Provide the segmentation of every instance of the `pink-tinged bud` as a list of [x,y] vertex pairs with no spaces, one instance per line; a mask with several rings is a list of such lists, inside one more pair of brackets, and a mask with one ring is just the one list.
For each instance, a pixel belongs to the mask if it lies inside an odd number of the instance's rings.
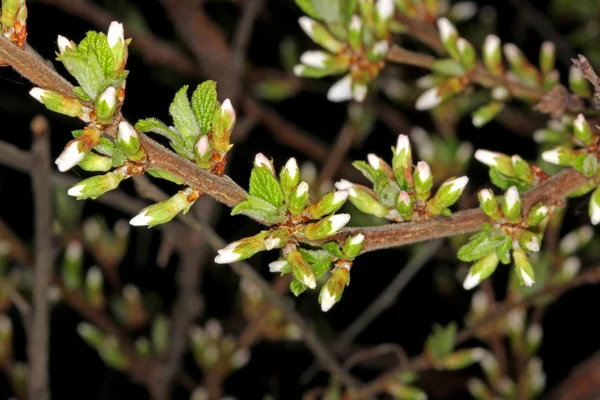
[[124,29],[122,24],[115,21],[113,21],[110,25],[107,36],[108,42],[110,48],[114,47],[120,39],[124,43],[125,39],[124,38]]

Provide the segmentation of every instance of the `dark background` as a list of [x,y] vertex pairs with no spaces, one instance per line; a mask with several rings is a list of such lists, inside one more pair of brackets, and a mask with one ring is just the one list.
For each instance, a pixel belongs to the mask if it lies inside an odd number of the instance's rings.
[[[436,284],[441,276],[455,276],[457,266],[450,246],[445,246],[435,261],[428,263],[399,297],[396,303],[380,315],[358,339],[357,346],[369,346],[387,342],[400,343],[410,356],[420,353],[433,323],[460,322],[469,305],[470,297],[455,280],[443,288]],[[142,399],[147,397],[144,389],[130,382],[128,377],[106,367],[94,351],[84,344],[74,330],[81,318],[67,306],[60,304],[52,310],[51,349],[51,380],[53,399]],[[572,368],[598,350],[600,333],[597,308],[600,294],[595,287],[583,287],[565,295],[549,309],[544,319],[544,337],[541,353],[547,378],[547,389],[551,389],[567,377]],[[326,342],[330,341],[354,319],[403,267],[409,255],[407,248],[377,252],[357,259],[352,270],[352,281],[341,302],[326,314],[320,314],[315,292],[297,298],[297,306],[314,324]],[[298,378],[312,361],[312,356],[300,342],[261,342],[253,349],[251,363],[227,381],[227,394],[243,399],[259,398],[268,391],[279,399],[296,398],[307,386],[298,385]],[[29,122],[39,112],[50,118],[54,158],[70,138],[70,131],[82,127],[77,121],[51,113],[27,95],[32,85],[8,68],[0,70],[0,138],[26,149],[30,146]],[[168,107],[176,90],[184,84],[194,86],[199,82],[144,63],[135,50],[131,50],[124,114],[132,121],[153,116],[169,122]],[[160,233],[137,228],[132,230],[131,246],[120,270],[123,281],[135,283],[142,290],[155,292],[161,299],[160,309],[168,311],[175,293],[174,278],[177,260],[173,259],[167,268],[159,269],[154,260]],[[272,0],[257,22],[248,53],[249,63],[258,66],[280,68],[278,48],[282,37],[295,36],[301,51],[318,48],[303,35],[295,20],[301,15],[292,0]],[[287,101],[271,104],[281,115],[325,142],[332,143],[347,114],[347,104],[330,104],[322,94],[301,93]],[[29,5],[28,43],[45,58],[54,59],[56,36],[62,34],[78,42],[93,26],[50,5],[33,2]],[[206,271],[202,288],[207,307],[200,323],[210,316],[220,319],[226,332],[239,333],[245,326],[239,315],[237,277],[225,266],[212,264]],[[26,242],[33,238],[32,199],[28,176],[0,166],[0,217]],[[307,157],[277,143],[261,125],[253,129],[246,141],[236,145],[230,161],[230,176],[245,187],[254,154],[260,152],[274,158],[277,169],[292,155],[302,163]],[[517,152],[525,158],[535,158],[536,149],[531,139],[514,134],[495,122],[477,131],[466,117],[457,130],[458,138],[472,142],[475,148],[488,148],[512,154]],[[517,17],[518,7],[510,2],[489,1],[480,3],[497,9],[496,30],[505,42],[514,41],[535,61],[542,38],[537,30],[529,28]],[[397,134],[379,121],[364,145],[351,151],[350,159],[362,159],[370,152],[377,152],[386,159]],[[154,1],[141,1],[136,4],[155,35],[177,42],[177,36],[161,5]],[[230,35],[240,14],[239,6],[227,1],[207,1],[206,9],[223,30]],[[244,217],[229,217],[225,208],[216,229],[227,240],[234,240],[257,231],[258,227]],[[464,371],[451,374],[425,374],[424,380],[446,388],[442,398],[467,398],[461,386],[468,374]],[[550,13],[546,1],[530,1],[565,39],[581,24],[580,20]],[[587,201],[578,199],[568,206],[565,230],[587,222]],[[84,215],[103,214],[109,222],[129,217],[90,200],[85,204]],[[427,114],[399,108],[411,123],[435,131]],[[467,172],[474,188],[487,183],[486,168],[474,163]],[[249,260],[265,277],[270,278],[266,265],[275,255],[268,254]],[[25,360],[25,344],[21,328],[17,326],[15,346],[17,359]],[[364,367],[353,371],[365,380],[376,376],[380,370]],[[116,1],[99,2],[117,14],[124,7]],[[327,383],[327,376],[321,372],[307,387],[313,387]],[[0,374],[0,399],[7,398],[6,382]],[[478,21],[476,17],[458,28],[466,33]],[[583,265],[594,265],[594,257],[584,255]],[[417,78],[422,71],[408,69],[407,76]],[[566,76],[567,66],[558,62],[562,75]],[[121,186],[133,195],[130,182]],[[13,321],[18,321],[18,313],[10,310]],[[76,169],[69,174],[86,174]],[[65,70],[55,62],[60,72]]]

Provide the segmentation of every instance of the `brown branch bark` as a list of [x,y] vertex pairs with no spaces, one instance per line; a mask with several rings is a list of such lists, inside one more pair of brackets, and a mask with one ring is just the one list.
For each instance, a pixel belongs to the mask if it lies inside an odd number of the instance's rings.
[[28,357],[30,369],[30,374],[28,395],[31,400],[50,400],[49,377],[49,346],[50,308],[48,296],[48,290],[51,280],[53,269],[52,230],[52,201],[51,182],[49,178],[51,173],[50,142],[48,122],[42,117],[36,117],[31,124],[33,135],[32,157],[35,161],[31,172],[34,200],[35,250],[35,258],[33,288],[33,294],[30,333],[28,339]]

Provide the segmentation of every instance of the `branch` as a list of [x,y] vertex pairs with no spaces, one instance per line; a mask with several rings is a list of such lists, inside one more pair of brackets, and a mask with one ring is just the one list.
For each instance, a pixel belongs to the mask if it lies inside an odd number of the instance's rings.
[[49,346],[50,310],[48,292],[53,270],[52,229],[52,191],[50,177],[51,172],[50,143],[48,122],[42,117],[36,117],[32,122],[31,126],[33,133],[32,157],[36,159],[31,172],[34,200],[35,248],[35,266],[32,293],[33,291],[31,323],[28,347],[28,357],[30,368],[29,388],[28,393],[31,400],[50,400],[49,377]]
[[[519,300],[509,302],[497,308],[495,312],[482,319],[475,326],[467,328],[458,333],[455,340],[454,346],[457,346],[472,338],[476,331],[492,323],[505,316],[514,309],[518,308],[527,307],[540,298],[548,296],[559,296],[565,292],[583,285],[600,283],[600,266],[596,266],[585,271],[575,278],[567,282],[549,285],[535,293]],[[368,399],[385,390],[387,383],[397,377],[399,373],[412,371],[413,372],[423,371],[433,367],[433,365],[423,353],[408,362],[384,373],[374,380],[357,391],[352,393],[352,399]]]

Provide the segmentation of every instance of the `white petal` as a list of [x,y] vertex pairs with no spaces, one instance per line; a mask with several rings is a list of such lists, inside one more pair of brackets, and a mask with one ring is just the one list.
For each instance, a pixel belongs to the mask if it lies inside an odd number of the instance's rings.
[[335,185],[334,185],[337,190],[346,190],[351,189],[354,185],[353,183],[347,180],[343,179],[341,179],[341,180],[335,183]]
[[68,49],[66,48],[72,48],[72,44],[70,40],[65,37],[61,35],[58,35],[57,42],[59,48],[59,52],[62,54],[63,53]]
[[92,267],[87,271],[86,276],[86,281],[93,286],[97,286],[101,284],[103,280],[102,272],[101,271],[98,267]]
[[309,186],[306,182],[302,182],[298,185],[297,192],[297,196],[299,197],[303,195],[309,191]]
[[442,41],[446,41],[450,36],[456,33],[456,30],[453,24],[446,18],[441,18],[437,20],[437,26],[440,33],[440,36]]
[[259,153],[255,156],[254,165],[258,167],[265,166],[270,169],[273,174],[274,172],[273,165],[269,159],[261,153]]
[[147,211],[148,210],[144,210],[129,221],[130,225],[137,226],[148,226],[153,217],[149,216],[146,215]]
[[600,222],[600,207],[595,201],[591,200],[592,202],[592,206],[590,218],[591,218],[591,223],[594,225],[598,225]]
[[482,203],[492,200],[493,196],[493,192],[489,189],[484,189],[479,192],[479,193]]
[[507,191],[505,197],[506,201],[506,205],[509,210],[513,208],[514,207],[516,203],[520,201],[520,196],[518,191],[515,186],[511,186]]
[[456,178],[452,180],[445,183],[444,185],[449,184],[453,185],[450,189],[449,193],[451,193],[458,190],[462,192],[466,186],[469,180],[468,177],[464,176],[462,177]]
[[200,156],[200,157],[204,157],[210,149],[210,145],[209,143],[208,136],[206,135],[202,135],[204,136],[201,136],[196,145],[196,150]]
[[370,166],[376,170],[378,170],[380,165],[380,160],[378,156],[372,153],[371,153],[367,156]]
[[554,149],[543,152],[541,156],[543,160],[549,163],[554,164],[560,164],[559,149]]
[[483,49],[486,54],[487,57],[491,57],[493,54],[497,52],[500,46],[501,41],[500,41],[499,37],[498,37],[494,35],[488,35],[485,40]]
[[113,108],[115,106],[116,102],[116,88],[112,86],[110,86],[101,94],[100,101],[105,101],[109,107],[109,108]]
[[265,248],[268,252],[269,251],[278,246],[280,242],[280,238],[277,238],[270,236],[266,238],[264,242]]
[[303,281],[302,283],[306,286],[312,289],[316,288],[316,283],[314,275],[309,275],[311,276],[306,275],[303,277]]
[[85,155],[85,152],[80,152],[78,149],[78,141],[72,141],[63,151],[57,159],[56,159],[55,163],[58,167],[59,171],[64,172],[70,169],[82,161]]
[[299,24],[304,31],[308,36],[312,36],[313,24],[314,26],[315,21],[307,16],[303,16],[298,19]]
[[535,252],[539,252],[540,248],[540,243],[538,238],[534,236],[534,237],[530,238],[532,239],[526,243],[525,242],[525,247],[528,251]]
[[118,128],[118,132],[119,138],[123,141],[128,144],[133,137],[137,137],[136,133],[133,127],[133,126],[126,121],[121,121],[119,124]]
[[34,87],[36,88],[31,89],[29,93],[31,96],[43,104],[42,97],[47,91],[38,87]]
[[518,48],[515,44],[511,43],[508,43],[503,46],[504,53],[508,60],[514,63],[518,63],[520,59],[520,52]]
[[381,57],[387,54],[389,49],[389,42],[386,40],[383,40],[376,42],[372,49],[374,55],[380,57]]
[[360,17],[356,15],[353,15],[351,21],[350,26],[350,30],[353,31],[357,31],[361,29],[362,25],[362,21]]
[[475,159],[488,166],[496,166],[497,164],[496,158],[500,155],[498,153],[486,150],[481,149],[476,151],[474,155]]
[[398,201],[402,202],[403,204],[407,206],[409,205],[411,201],[410,196],[406,191],[401,191],[398,198]]
[[525,269],[519,269],[519,271],[521,275],[523,281],[526,286],[531,286],[536,282],[523,270]]
[[329,233],[330,234],[336,232],[348,223],[350,219],[350,214],[336,214],[330,218],[330,221],[332,225],[331,229]]
[[392,0],[378,0],[376,4],[377,13],[382,20],[385,20],[391,17],[394,11],[394,1]]
[[340,102],[349,100],[353,99],[352,84],[352,79],[350,75],[347,75],[332,85],[327,94],[328,101],[336,102]]
[[279,260],[269,263],[269,271],[273,273],[281,272],[283,269],[288,263],[286,260]]
[[419,175],[421,181],[424,181],[431,177],[431,171],[429,165],[425,161],[421,161],[417,163],[416,171]]
[[239,243],[240,242],[233,242],[224,248],[218,251],[219,255],[215,258],[215,262],[221,264],[225,264],[237,261],[242,255],[234,252]]
[[480,276],[482,275],[479,273],[473,274],[473,276],[470,272],[469,275],[468,275],[463,283],[463,287],[465,290],[469,290],[477,286],[481,281]]
[[323,312],[327,312],[337,301],[335,296],[332,295],[329,291],[327,287],[326,287],[322,290],[319,301],[320,299],[321,308]]
[[437,87],[434,87],[424,92],[417,100],[415,104],[415,108],[422,111],[427,110],[434,108],[441,103],[441,97],[439,97],[439,91]]
[[327,61],[330,57],[328,54],[322,51],[306,51],[301,55],[300,60],[303,64],[311,67],[320,69],[325,67]]
[[410,144],[409,139],[407,135],[402,134],[398,136],[397,143],[395,150],[397,155],[403,150],[406,149],[410,150]]
[[78,197],[82,195],[82,191],[85,187],[85,185],[77,185],[70,188],[67,193],[70,196],[74,197]]
[[115,21],[113,21],[110,25],[107,36],[108,42],[110,48],[114,47],[120,39],[124,42],[124,31],[123,26],[122,24]]
[[351,238],[350,243],[352,246],[360,244],[365,241],[365,236],[361,233],[359,233]]
[[301,64],[300,64],[293,66],[293,71],[294,75],[299,77],[303,76],[304,71],[306,68],[306,66]]
[[357,83],[353,87],[353,97],[355,101],[360,102],[364,101],[368,92],[368,89],[366,85]]
[[286,163],[284,168],[291,177],[295,177],[298,172],[298,167],[297,162],[295,158],[290,158]]
[[336,205],[341,202],[345,201],[348,197],[348,191],[336,191],[334,194],[333,200],[331,204]]

